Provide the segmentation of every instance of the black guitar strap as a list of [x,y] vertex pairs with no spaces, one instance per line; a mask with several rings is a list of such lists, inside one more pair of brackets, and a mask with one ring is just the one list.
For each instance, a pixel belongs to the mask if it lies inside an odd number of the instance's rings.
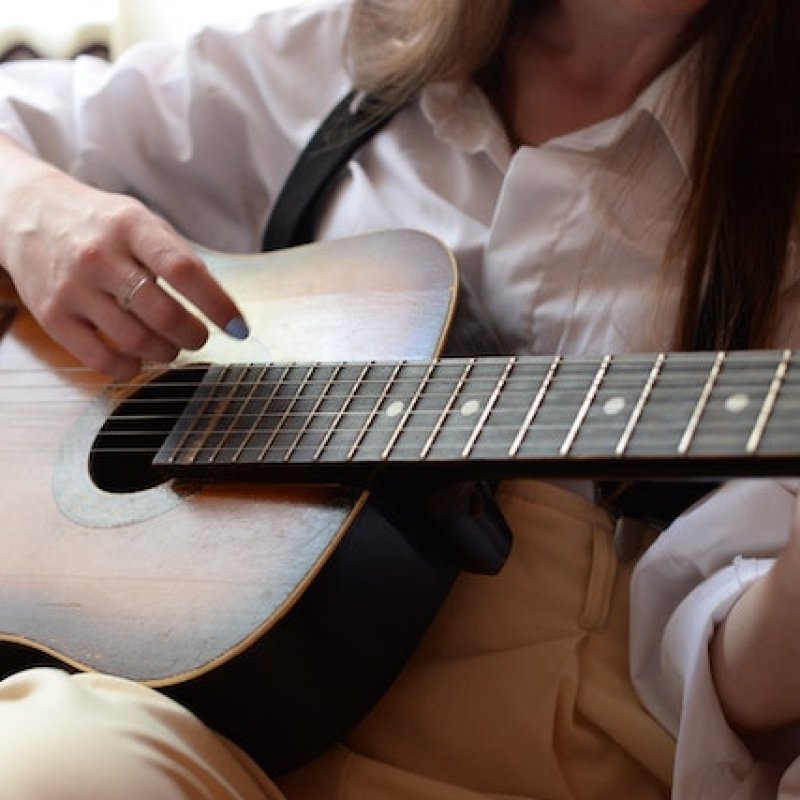
[[[313,242],[318,213],[329,189],[339,172],[358,150],[390,120],[396,110],[386,108],[372,98],[353,91],[346,95],[326,117],[296,161],[277,199],[263,236],[262,250],[269,251]],[[484,572],[495,572],[502,563],[499,553],[505,553],[503,542],[509,534],[489,492],[483,483],[457,486],[457,490],[433,496],[429,506],[438,510],[437,526],[449,528],[449,537],[459,543],[460,557],[466,568]],[[611,481],[598,483],[598,500],[620,519],[644,520],[657,528],[662,528],[716,485],[704,482],[644,481],[623,482]],[[458,306],[445,351],[445,355],[462,356],[501,354],[506,351],[472,291],[461,277]],[[475,520],[474,507],[484,508],[485,514]],[[463,508],[466,520],[459,520],[458,508]]]
[[296,161],[276,201],[262,238],[262,251],[271,251],[313,242],[317,212],[326,191],[343,166],[348,162],[355,152],[388,122],[393,113],[377,103],[369,96],[363,96],[351,91],[338,103],[321,124]]

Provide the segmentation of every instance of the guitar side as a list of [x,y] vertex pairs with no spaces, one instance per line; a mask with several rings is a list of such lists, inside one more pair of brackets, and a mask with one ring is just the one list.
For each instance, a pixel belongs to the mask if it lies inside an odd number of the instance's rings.
[[[332,572],[331,562],[348,558],[342,544],[363,534],[368,542],[392,538],[391,526],[371,509],[365,494],[354,496],[336,489],[245,484],[193,485],[170,481],[143,488],[109,491],[90,467],[90,450],[103,423],[131,390],[110,385],[80,369],[42,334],[29,314],[21,310],[0,343],[4,443],[0,451],[0,485],[4,494],[3,558],[0,562],[0,639],[30,649],[30,664],[43,652],[72,667],[110,672],[161,687],[194,707],[210,692],[229,706],[231,679],[279,680],[288,663],[281,654],[272,675],[263,665],[279,647],[300,647],[291,658],[315,661],[320,654],[307,650],[314,637],[290,623],[315,602],[320,575]],[[206,253],[211,268],[240,304],[254,334],[244,346],[216,333],[192,362],[339,360],[429,358],[438,352],[452,315],[456,271],[448,253],[427,236],[395,231],[266,255],[240,256]],[[307,745],[300,730],[280,737],[299,740],[290,753],[264,755],[278,770],[296,762]],[[304,703],[323,702],[331,675],[324,664],[305,664],[318,671],[301,677],[320,686]],[[339,574],[330,583],[346,617],[354,612]],[[451,577],[449,567],[443,579],[431,574],[431,592],[440,600]],[[213,708],[207,709],[212,723],[223,729],[238,724]],[[324,645],[334,651],[346,645],[338,631]],[[2,300],[15,302],[6,283]],[[278,714],[303,717],[290,707]],[[393,616],[399,595],[386,607]],[[415,551],[398,536],[397,546]]]

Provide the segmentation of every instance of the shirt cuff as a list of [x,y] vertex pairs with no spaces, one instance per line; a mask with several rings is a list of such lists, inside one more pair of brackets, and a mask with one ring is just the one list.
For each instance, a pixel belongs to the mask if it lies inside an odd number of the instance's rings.
[[674,775],[673,797],[702,797],[709,800],[763,796],[769,776],[756,765],[748,749],[728,724],[720,705],[711,674],[709,646],[716,625],[725,618],[738,599],[751,584],[769,571],[775,560],[738,557],[689,593],[676,610],[665,629],[661,652],[661,664],[667,707],[676,725],[678,741]]

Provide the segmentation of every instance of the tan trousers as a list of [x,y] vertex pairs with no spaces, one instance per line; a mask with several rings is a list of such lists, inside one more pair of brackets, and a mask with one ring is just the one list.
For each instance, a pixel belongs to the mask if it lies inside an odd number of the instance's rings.
[[530,481],[504,483],[499,498],[516,537],[512,554],[500,577],[462,575],[430,631],[395,685],[344,743],[274,785],[240,750],[206,728],[194,716],[149,689],[103,675],[68,676],[53,670],[28,671],[0,683],[0,800],[164,800],[288,798],[294,800],[473,800],[488,798],[643,800],[668,797],[673,753],[673,740],[641,707],[628,680],[627,657],[629,571],[614,558],[608,516],[592,505],[556,487]]

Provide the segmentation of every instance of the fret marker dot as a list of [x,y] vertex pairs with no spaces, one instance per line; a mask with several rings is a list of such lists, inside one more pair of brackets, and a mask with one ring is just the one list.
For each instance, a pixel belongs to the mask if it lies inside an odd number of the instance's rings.
[[480,409],[480,405],[479,401],[473,399],[465,402],[461,409],[461,412],[464,417],[474,416]]
[[621,412],[625,407],[626,403],[623,397],[618,396],[609,399],[604,403],[603,408],[604,413],[609,416],[613,416]]
[[739,413],[745,410],[749,406],[750,400],[749,396],[744,393],[738,393],[729,396],[725,402],[725,407],[728,412],[733,413]]
[[393,418],[399,416],[402,412],[404,408],[404,404],[400,401],[394,401],[388,406],[386,413],[389,418]]

